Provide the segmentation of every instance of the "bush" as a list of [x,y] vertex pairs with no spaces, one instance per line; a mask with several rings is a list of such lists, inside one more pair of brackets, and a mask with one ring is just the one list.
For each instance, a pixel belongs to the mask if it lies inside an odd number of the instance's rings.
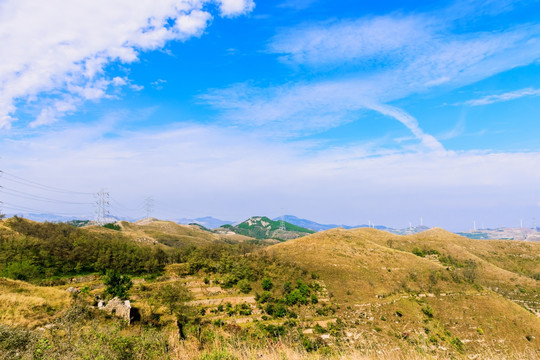
[[277,304],[274,309],[274,317],[281,318],[285,317],[287,314],[287,309],[284,304]]
[[23,329],[17,328],[2,324],[0,327],[0,352],[8,358],[16,358],[16,355],[24,353],[31,347],[33,342],[36,340],[34,335],[29,331]]
[[128,292],[131,288],[133,284],[130,278],[126,275],[120,275],[117,271],[113,270],[107,270],[106,274],[103,281],[106,286],[105,293],[106,294],[110,295],[110,297],[117,297],[121,299],[128,299]]
[[263,278],[261,285],[263,290],[268,291],[273,287],[273,284],[270,278],[265,278],[264,280]]
[[18,262],[13,262],[5,267],[2,272],[2,275],[5,277],[17,280],[21,280],[26,281],[39,277],[40,273],[39,268],[31,263],[29,260],[25,260]]
[[267,302],[271,302],[273,300],[272,295],[270,292],[266,291],[263,291],[256,299],[257,301],[262,304]]
[[252,289],[252,288],[249,281],[247,279],[243,279],[238,282],[238,287],[242,293],[248,294]]
[[104,224],[103,227],[106,228],[118,231],[121,231],[121,227],[118,225],[114,223],[106,223],[108,224]]
[[283,290],[284,294],[287,294],[291,292],[292,290],[292,286],[290,281],[286,281],[283,286]]
[[428,305],[426,305],[426,306],[422,308],[422,312],[429,318],[433,318],[433,309]]
[[303,295],[301,291],[299,289],[295,289],[290,293],[285,296],[285,300],[286,304],[290,306],[299,304],[303,305],[307,305],[308,301],[307,297]]

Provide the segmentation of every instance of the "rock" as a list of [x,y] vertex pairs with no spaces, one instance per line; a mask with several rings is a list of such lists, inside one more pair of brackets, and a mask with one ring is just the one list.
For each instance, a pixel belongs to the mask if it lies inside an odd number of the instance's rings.
[[66,291],[72,294],[77,294],[81,292],[80,290],[74,287],[70,287],[66,289]]
[[131,307],[129,299],[124,301],[116,297],[107,302],[107,304],[103,307],[103,301],[98,302],[98,308],[111,314],[117,316],[126,320],[129,324],[133,321],[137,319],[138,315],[138,311]]

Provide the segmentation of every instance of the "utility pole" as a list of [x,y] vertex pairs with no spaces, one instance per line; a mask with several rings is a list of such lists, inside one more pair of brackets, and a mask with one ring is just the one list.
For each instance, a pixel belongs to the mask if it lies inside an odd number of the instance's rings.
[[110,194],[103,189],[96,194],[97,201],[96,199],[96,223],[99,225],[104,225],[110,214]]
[[148,197],[145,200],[146,219],[150,219],[152,212],[154,208],[154,201],[152,197]]

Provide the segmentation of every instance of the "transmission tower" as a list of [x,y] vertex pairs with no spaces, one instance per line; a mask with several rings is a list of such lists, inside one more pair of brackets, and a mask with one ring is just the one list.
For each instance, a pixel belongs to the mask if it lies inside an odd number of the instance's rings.
[[110,215],[110,194],[102,189],[96,195],[97,198],[96,203],[96,223],[99,225],[104,225],[109,217]]
[[145,200],[146,219],[150,219],[152,212],[154,208],[154,200],[152,197],[148,197]]
[[284,218],[284,216],[283,214],[280,220],[280,230],[284,231],[286,230]]

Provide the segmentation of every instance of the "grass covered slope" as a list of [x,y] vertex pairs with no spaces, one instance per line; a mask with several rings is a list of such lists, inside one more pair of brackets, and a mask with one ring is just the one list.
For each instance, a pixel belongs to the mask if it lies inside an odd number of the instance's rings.
[[480,348],[496,349],[502,351],[540,351],[540,318],[534,314],[540,304],[540,281],[526,275],[540,270],[540,244],[506,243],[465,239],[440,229],[436,229],[410,236],[400,236],[373,229],[362,228],[353,230],[335,229],[272,246],[267,251],[283,261],[289,261],[315,274],[325,283],[333,301],[339,304],[349,325],[358,324],[358,331],[376,339],[380,343],[392,343],[399,338],[422,348],[451,348],[459,352],[474,351]]
[[69,293],[61,289],[50,287],[41,287],[32,285],[23,281],[0,278],[0,324],[23,326],[27,328],[33,328],[47,324],[53,321],[56,314],[70,303],[70,298]]
[[230,235],[216,234],[197,225],[182,225],[169,221],[164,221],[155,219],[145,220],[134,223],[123,221],[119,223],[124,234],[137,241],[144,242],[158,242],[167,246],[175,248],[184,248],[192,246],[202,246],[225,242],[234,243],[251,240],[251,238],[245,236],[234,234]]

